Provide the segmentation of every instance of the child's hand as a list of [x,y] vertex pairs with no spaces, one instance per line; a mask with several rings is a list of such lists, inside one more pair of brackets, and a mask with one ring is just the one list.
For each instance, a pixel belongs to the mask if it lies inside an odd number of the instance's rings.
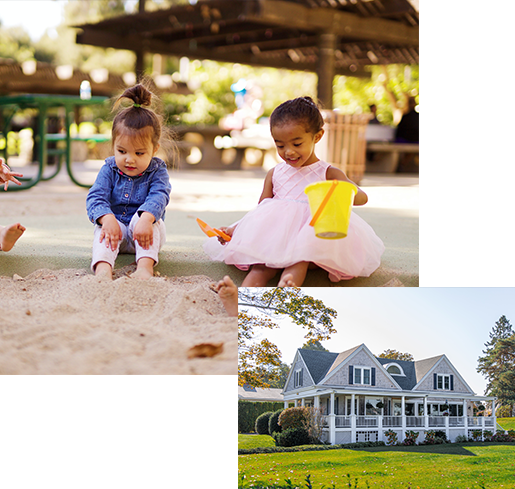
[[117,221],[115,216],[112,214],[107,214],[98,219],[98,220],[102,227],[99,240],[100,242],[104,241],[107,248],[111,247],[112,252],[117,249],[119,242],[123,237],[122,232],[120,226]]
[[18,185],[22,184],[14,177],[22,177],[23,174],[11,172],[9,166],[5,162],[3,158],[0,158],[0,183],[5,183],[4,190],[7,191],[9,182],[11,181]]
[[[236,225],[235,225],[231,227],[223,227],[217,228],[221,231],[231,237],[232,237],[234,231],[236,227]],[[224,245],[229,241],[227,241],[223,238],[219,236],[218,237],[218,242],[219,240],[220,244]]]
[[153,215],[147,212],[143,212],[140,218],[136,224],[134,228],[133,235],[134,240],[136,240],[143,249],[148,250],[153,243],[153,223],[155,219]]

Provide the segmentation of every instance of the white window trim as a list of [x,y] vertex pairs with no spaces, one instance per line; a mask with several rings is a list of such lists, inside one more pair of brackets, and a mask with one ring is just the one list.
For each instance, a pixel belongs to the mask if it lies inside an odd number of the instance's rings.
[[[366,366],[355,366],[353,367],[354,385],[362,385],[371,386],[372,384],[372,367]],[[365,383],[363,382],[364,378],[363,371],[368,370],[369,374],[369,383]],[[362,372],[360,373],[361,381],[362,382],[357,382],[356,379],[356,372],[358,369]]]
[[298,368],[300,369],[295,370],[294,375],[294,388],[297,388],[302,386],[301,381],[300,383],[300,378],[302,370],[302,368]]
[[[391,362],[389,363],[384,365],[385,370],[391,375],[402,376],[406,377],[405,376],[405,374],[401,366],[395,362]],[[388,368],[390,367],[393,366],[397,367],[400,371],[400,373],[399,374],[388,372]]]
[[[451,375],[449,374],[437,374],[437,379],[436,390],[440,390],[449,391],[451,390],[451,379],[450,381]],[[445,386],[445,379],[447,379],[448,383],[448,387],[446,389]],[[442,381],[442,386],[441,388],[439,387],[440,377]]]

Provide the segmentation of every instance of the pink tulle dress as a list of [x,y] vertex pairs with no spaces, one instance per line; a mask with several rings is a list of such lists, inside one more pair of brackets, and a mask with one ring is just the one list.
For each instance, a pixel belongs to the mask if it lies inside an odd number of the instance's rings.
[[328,271],[330,280],[335,282],[360,276],[367,277],[379,267],[384,244],[367,223],[352,211],[347,238],[340,239],[322,239],[315,236],[314,228],[309,225],[311,214],[307,196],[304,192],[306,185],[326,179],[326,172],[330,165],[322,160],[313,164],[297,169],[283,162],[275,166],[272,179],[274,196],[263,200],[256,208],[245,215],[239,222],[229,243],[221,246],[216,237],[207,239],[203,246],[205,251],[212,259],[233,265],[242,270],[248,270],[252,264],[263,264],[271,268],[282,269],[303,261],[311,262]]

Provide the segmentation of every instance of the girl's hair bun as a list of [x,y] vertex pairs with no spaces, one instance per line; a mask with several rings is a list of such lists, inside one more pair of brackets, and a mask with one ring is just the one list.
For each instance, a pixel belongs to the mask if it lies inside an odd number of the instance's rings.
[[152,92],[145,87],[141,83],[125,90],[122,95],[118,98],[117,103],[119,103],[122,99],[126,98],[131,100],[137,105],[150,107],[152,100]]

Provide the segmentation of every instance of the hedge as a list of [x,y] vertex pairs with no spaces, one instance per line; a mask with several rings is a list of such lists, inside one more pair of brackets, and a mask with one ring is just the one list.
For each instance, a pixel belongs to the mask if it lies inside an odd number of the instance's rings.
[[259,415],[268,411],[276,411],[284,408],[284,404],[281,402],[258,402],[239,400],[238,403],[238,433],[249,433],[254,432],[255,422]]

